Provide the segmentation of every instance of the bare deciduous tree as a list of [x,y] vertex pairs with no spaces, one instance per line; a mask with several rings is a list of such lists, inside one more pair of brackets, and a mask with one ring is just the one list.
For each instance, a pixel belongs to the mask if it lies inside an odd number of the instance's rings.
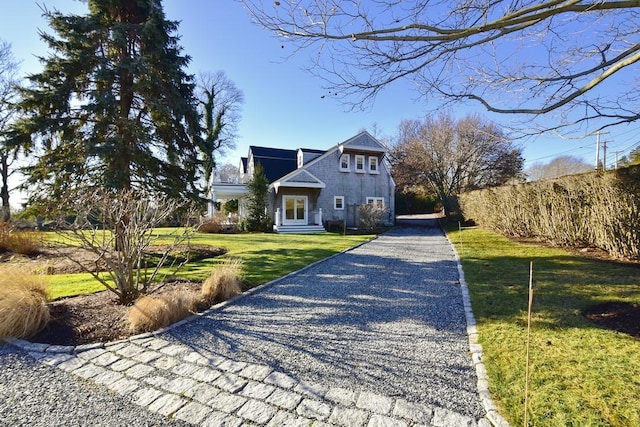
[[203,120],[203,145],[201,149],[203,157],[205,179],[207,195],[210,188],[213,173],[216,166],[215,155],[234,148],[237,135],[238,124],[240,120],[240,108],[244,100],[243,92],[229,79],[223,71],[212,73],[202,73],[199,77],[197,89],[197,95]]
[[406,120],[401,123],[398,136],[391,153],[392,173],[399,191],[411,191],[413,187],[417,186],[438,197],[442,202],[446,213],[450,213],[449,198],[464,191],[501,185],[506,183],[520,175],[524,162],[520,150],[503,133],[495,124],[486,121],[477,116],[469,116],[457,121],[445,112],[435,117],[428,117],[423,120]]
[[[177,212],[184,204],[159,193],[148,193],[125,190],[115,192],[104,190],[88,190],[78,192],[69,198],[69,205],[65,207],[68,212],[72,212],[74,220],[70,222],[65,219],[60,220],[60,234],[94,255],[96,267],[100,265],[105,266],[106,274],[101,273],[101,268],[89,268],[71,254],[69,258],[88,272],[107,289],[115,293],[122,304],[130,303],[138,296],[146,291],[148,284],[153,283],[160,273],[160,269],[166,264],[171,252],[179,245],[187,242],[192,232],[191,228],[177,228],[172,232],[169,243],[155,260],[148,262],[149,248],[158,239],[153,230]],[[173,267],[176,271],[185,262]]]
[[10,176],[14,174],[16,170],[12,167],[17,155],[17,149],[10,146],[8,133],[9,128],[16,116],[14,105],[18,97],[18,91],[16,87],[18,83],[17,72],[18,74],[18,63],[15,59],[12,53],[10,44],[0,40],[0,197],[1,201],[0,212],[0,221],[8,221],[10,218],[10,195],[9,180]]
[[527,169],[526,173],[529,180],[536,181],[548,179],[552,179],[568,175],[578,174],[588,172],[594,170],[594,166],[577,157],[573,156],[560,156],[545,164],[541,163],[535,163]]
[[[420,94],[429,99],[439,95],[447,102],[476,101],[492,112],[524,115],[528,123],[532,116],[540,118],[536,131],[570,127],[574,130],[601,128],[636,121],[640,116],[637,106],[640,99],[637,82],[640,43],[637,29],[640,25],[640,2],[629,0],[552,0],[536,1],[420,0],[409,2],[390,0],[371,1],[299,0],[242,0],[256,22],[300,48],[318,47],[310,69],[326,80],[331,93],[347,97],[345,101],[360,106],[372,100],[384,88],[403,78],[414,81]],[[557,112],[556,120],[550,123],[550,112]]]
[[239,173],[238,166],[230,163],[226,163],[216,168],[216,175],[219,182],[228,183],[237,183],[239,180]]

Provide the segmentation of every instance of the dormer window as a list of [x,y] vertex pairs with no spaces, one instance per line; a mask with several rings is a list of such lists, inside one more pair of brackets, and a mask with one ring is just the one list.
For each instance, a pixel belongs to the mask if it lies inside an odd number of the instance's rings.
[[349,172],[350,170],[350,155],[348,154],[342,154],[340,158],[340,171]]
[[369,173],[372,174],[379,174],[378,165],[378,158],[374,156],[371,156],[368,158],[369,162],[368,164],[369,168]]
[[355,158],[355,172],[358,173],[365,173],[365,156],[363,155],[356,155]]

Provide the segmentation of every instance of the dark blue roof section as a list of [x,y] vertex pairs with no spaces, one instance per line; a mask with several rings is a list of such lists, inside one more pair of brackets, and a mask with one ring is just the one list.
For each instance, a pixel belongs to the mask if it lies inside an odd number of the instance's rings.
[[262,147],[250,146],[253,157],[255,163],[260,163],[262,166],[269,183],[271,183],[297,169],[297,150],[278,149]]
[[284,159],[295,159],[297,154],[297,150],[282,149],[253,146],[250,147],[254,157],[264,157]]

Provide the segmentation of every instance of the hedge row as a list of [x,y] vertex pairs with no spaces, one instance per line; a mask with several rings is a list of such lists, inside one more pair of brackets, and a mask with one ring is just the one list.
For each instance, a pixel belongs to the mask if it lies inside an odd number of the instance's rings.
[[589,246],[603,249],[614,257],[640,259],[640,165],[604,173],[594,173],[564,177],[554,180],[508,186],[469,192],[459,196],[459,203],[463,217],[487,228],[493,229],[510,236],[541,238],[553,244],[582,247]]

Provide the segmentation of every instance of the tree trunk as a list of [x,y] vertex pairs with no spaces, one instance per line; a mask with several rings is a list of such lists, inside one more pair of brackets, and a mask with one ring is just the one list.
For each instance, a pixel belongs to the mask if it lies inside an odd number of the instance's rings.
[[8,188],[9,168],[8,156],[5,152],[0,155],[0,174],[2,178],[2,183],[0,189],[0,197],[1,201],[0,212],[0,221],[9,221],[10,219],[9,186]]

